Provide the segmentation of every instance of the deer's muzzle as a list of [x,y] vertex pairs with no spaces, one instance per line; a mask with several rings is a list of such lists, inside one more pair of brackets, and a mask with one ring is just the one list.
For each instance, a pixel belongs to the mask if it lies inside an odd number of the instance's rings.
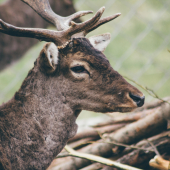
[[139,107],[143,106],[145,100],[145,96],[141,96],[143,97],[136,95],[135,95],[131,93],[129,95],[137,105]]

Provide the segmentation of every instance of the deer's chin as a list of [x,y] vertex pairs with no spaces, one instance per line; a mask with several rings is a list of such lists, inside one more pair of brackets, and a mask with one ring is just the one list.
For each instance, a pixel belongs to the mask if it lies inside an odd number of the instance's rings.
[[114,109],[114,112],[129,112],[133,111],[136,107],[118,107]]
[[116,107],[112,109],[110,109],[106,112],[108,113],[109,111],[109,113],[114,112],[130,112],[137,108],[138,107]]

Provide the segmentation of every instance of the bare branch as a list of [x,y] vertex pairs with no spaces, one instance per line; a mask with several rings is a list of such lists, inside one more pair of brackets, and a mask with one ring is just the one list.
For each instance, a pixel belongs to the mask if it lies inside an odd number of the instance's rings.
[[154,152],[154,150],[153,150],[142,148],[135,146],[125,144],[113,141],[109,142],[108,140],[107,142],[107,136],[105,139],[98,131],[98,133],[100,137],[103,141],[104,143],[113,144],[115,145],[124,147],[133,149],[142,150],[150,152]]
[[155,145],[154,147],[154,144],[150,141],[147,139],[145,140],[151,145],[154,150],[156,155],[161,156],[161,155],[157,149]]
[[116,124],[110,125],[103,127],[99,127],[94,129],[93,127],[93,129],[85,130],[79,133],[75,136],[73,138],[69,139],[68,143],[69,143],[85,138],[93,137],[94,139],[94,137],[99,138],[99,136],[98,131],[103,134],[104,133],[109,133],[114,131],[126,125],[126,123],[119,123],[121,124]]
[[114,161],[104,158],[94,155],[85,153],[81,153],[74,150],[67,145],[66,144],[65,149],[66,151],[70,153],[66,156],[73,156],[75,157],[87,159],[93,161],[98,162],[102,164],[110,166],[115,167],[126,170],[141,170],[141,169],[130,166],[116,162],[117,161]]

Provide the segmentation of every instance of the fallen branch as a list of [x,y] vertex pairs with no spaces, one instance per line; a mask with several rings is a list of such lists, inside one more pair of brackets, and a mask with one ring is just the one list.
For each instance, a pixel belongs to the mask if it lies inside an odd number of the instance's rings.
[[[121,157],[115,161],[117,161],[121,163],[126,164],[133,166],[137,166],[138,168],[149,169],[149,161],[154,155],[154,153],[140,150],[133,150],[135,151],[130,150],[126,150],[121,153],[121,155],[123,156],[117,155]],[[170,131],[166,131],[166,132],[161,133],[146,140],[145,139],[136,144],[136,146],[144,148],[150,149],[153,147],[149,145],[151,143],[159,150],[161,154],[166,153],[167,153],[168,150],[170,150],[170,135],[169,137]],[[163,170],[163,163],[168,161],[163,161],[164,159],[162,157],[161,159],[157,160],[161,162],[156,165],[156,161],[153,161],[152,159],[153,164],[152,165],[156,167],[157,166],[160,164],[162,164],[160,167],[160,170]],[[104,170],[110,170],[110,168],[109,167],[105,167]],[[116,170],[117,170],[117,168],[113,169]],[[158,158],[160,157],[159,155]],[[166,170],[168,170],[167,168]]]
[[[117,160],[115,160],[121,163],[130,165],[135,166],[139,165],[137,166],[139,167],[143,166],[144,162],[148,165],[149,160],[156,154],[154,152],[150,152],[142,150],[135,150],[129,153],[125,154]],[[170,131],[166,131],[168,132],[164,132],[151,138],[148,138],[148,141],[144,140],[145,142],[138,143],[137,146],[138,147],[144,148],[149,150],[153,148],[152,147],[150,144],[151,142],[157,149],[158,147],[159,152],[162,154],[170,150],[170,135],[169,137]],[[147,168],[145,167],[141,167],[145,169]],[[140,144],[143,143],[143,145]]]
[[99,163],[94,163],[90,165],[79,170],[98,170],[103,168],[103,165]]
[[[122,128],[109,135],[109,139],[111,139],[107,142],[114,142],[126,144],[130,145],[139,141],[142,139],[155,135],[165,130],[166,130],[166,122],[167,122],[164,118],[162,112],[160,108],[155,111],[155,113],[150,114],[147,116]],[[113,154],[112,148],[116,145],[108,143],[95,143],[87,146],[81,149],[82,152],[91,153],[89,154],[98,155],[104,157],[111,157]],[[90,162],[92,161],[85,159],[75,158],[71,158],[71,159],[58,167],[56,167],[56,170],[60,170],[62,166],[64,170],[80,169],[92,163]]]
[[95,141],[100,138],[99,137],[99,136],[96,137],[92,138],[94,137],[84,138],[71,143],[68,143],[69,146],[77,150],[78,149],[79,149],[91,143],[97,142]]
[[147,142],[151,145],[154,150],[156,154],[156,155],[160,156],[160,155],[159,151],[158,151],[156,146],[150,141],[146,139]]
[[163,116],[162,111],[164,110],[159,109],[155,110],[155,112],[147,116],[120,129],[115,132],[114,132],[109,135],[110,141],[115,141],[119,143],[121,143],[130,144],[135,143],[144,138],[151,137],[149,136],[155,135],[163,131],[164,130],[166,130],[167,122]]
[[126,125],[128,124],[126,123],[121,123],[117,124],[107,125],[103,127],[97,127],[93,129],[101,134],[108,133],[109,133],[113,132],[125,126]]
[[[105,140],[101,135],[102,140],[103,138],[103,143],[107,143],[112,144],[118,146],[129,148],[134,149],[141,150],[149,152],[155,152],[155,150],[143,148],[138,147],[133,145],[129,145],[125,144],[112,141],[113,142],[108,142],[106,138]],[[115,151],[114,153],[116,153]],[[155,148],[154,147],[154,149],[155,149]]]
[[130,123],[138,120],[148,115],[153,113],[153,111],[154,113],[156,109],[152,109],[148,110],[145,110],[141,112],[135,113],[129,113],[122,115],[118,117],[116,117],[115,118],[114,113],[108,113],[109,116],[113,117],[112,119],[106,122],[102,122],[92,126],[92,127],[96,128],[94,127],[101,127],[103,126],[123,123]]
[[107,126],[100,128],[93,129],[89,130],[86,130],[77,134],[75,137],[71,138],[68,142],[69,143],[85,138],[90,138],[88,137],[96,138],[100,138],[100,137],[97,131],[99,131],[101,133],[107,133],[112,132],[126,125],[126,123],[121,123],[119,124]]
[[80,158],[89,159],[87,160],[98,162],[105,165],[115,167],[126,170],[140,170],[142,169],[134,168],[134,167],[119,163],[108,159],[104,158],[94,155],[85,153],[81,153],[74,150],[67,145],[66,144],[65,149],[66,151],[70,153],[67,155],[76,157]]

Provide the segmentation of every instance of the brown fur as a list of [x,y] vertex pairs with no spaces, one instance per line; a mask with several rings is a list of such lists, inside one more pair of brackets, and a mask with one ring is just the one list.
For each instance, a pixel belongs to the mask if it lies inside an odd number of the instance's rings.
[[[89,110],[99,112],[129,111],[137,107],[133,100],[128,95],[129,92],[140,96],[144,95],[140,91],[131,85],[117,72],[112,68],[104,54],[94,48],[86,38],[77,38],[69,42],[66,47],[59,49],[59,61],[54,71],[52,70],[46,58],[46,51],[50,44],[51,43],[46,44],[41,52],[39,57],[35,63],[34,68],[30,70],[21,87],[11,100],[0,107],[0,163],[1,169],[24,170],[41,170],[46,169],[51,162],[67,143],[68,139],[74,136],[77,130],[76,119],[81,110]],[[88,69],[88,74],[84,73],[83,75],[75,74],[70,69],[75,62],[82,62],[84,66]]]

